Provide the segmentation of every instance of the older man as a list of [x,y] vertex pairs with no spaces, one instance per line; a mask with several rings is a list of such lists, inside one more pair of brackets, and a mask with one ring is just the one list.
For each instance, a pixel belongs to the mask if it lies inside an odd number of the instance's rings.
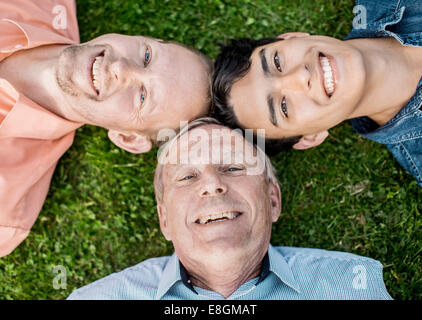
[[57,161],[72,144],[75,130],[84,124],[90,124],[108,129],[109,138],[118,146],[130,152],[137,153],[148,152],[155,143],[158,130],[165,128],[178,128],[180,120],[190,120],[207,113],[209,101],[209,76],[211,71],[209,60],[198,52],[179,44],[146,37],[107,34],[80,45],[75,2],[71,0],[0,0],[0,256],[7,255],[27,236],[43,205]]
[[240,133],[221,126],[213,119],[201,119],[193,122],[165,146],[160,155],[156,171],[154,183],[161,230],[167,240],[172,241],[175,251],[172,256],[149,259],[135,266],[109,276],[77,290],[70,295],[69,299],[391,299],[383,283],[382,266],[378,261],[348,253],[314,249],[287,247],[272,247],[270,241],[272,224],[277,221],[281,210],[281,198],[280,189],[270,161],[261,150],[245,140]]

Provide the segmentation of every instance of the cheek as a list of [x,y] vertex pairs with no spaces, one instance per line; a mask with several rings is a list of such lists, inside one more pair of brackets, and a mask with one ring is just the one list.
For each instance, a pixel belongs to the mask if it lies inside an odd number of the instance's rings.
[[316,104],[313,100],[308,98],[307,96],[302,95],[295,97],[292,101],[293,107],[291,108],[293,112],[292,117],[293,123],[302,128],[302,132],[305,128],[310,130],[310,127],[314,127],[317,122],[318,124],[325,118],[326,108]]
[[[300,134],[311,134],[331,128],[344,120],[347,113],[347,110],[343,104],[334,103],[329,105],[322,106],[317,104],[312,100],[306,97],[304,97],[295,104],[294,113],[294,123]],[[297,135],[297,132],[293,133]]]
[[265,204],[265,199],[268,197],[265,193],[265,184],[263,176],[243,176],[238,178],[234,185],[232,181],[230,184],[230,187],[239,199],[241,199],[247,203],[251,210],[256,211],[262,209]]
[[179,231],[177,230],[186,229],[186,218],[190,208],[193,204],[193,201],[188,196],[192,193],[188,191],[179,190],[175,191],[166,190],[166,198],[164,199],[165,203],[170,204],[167,209],[169,213],[168,218],[168,226],[172,231],[173,233]]
[[266,228],[270,220],[271,220],[270,215],[271,208],[270,205],[270,200],[268,194],[266,193],[267,187],[263,176],[259,176],[252,182],[249,176],[245,181],[240,181],[237,187],[237,191],[247,202],[254,215],[253,218],[253,226],[258,229],[262,228]]
[[118,93],[109,98],[99,105],[104,106],[105,110],[112,112],[118,115],[122,118],[128,117],[134,111],[139,103],[135,90],[127,90]]

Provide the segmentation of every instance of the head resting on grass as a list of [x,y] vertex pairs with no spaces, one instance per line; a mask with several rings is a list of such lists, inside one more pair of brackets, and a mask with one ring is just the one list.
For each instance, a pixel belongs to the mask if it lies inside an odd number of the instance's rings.
[[186,270],[193,285],[218,292],[227,297],[245,282],[259,275],[263,258],[268,250],[272,224],[279,218],[281,207],[281,197],[279,185],[273,168],[267,156],[254,145],[242,137],[241,131],[236,131],[222,125],[211,117],[194,121],[182,130],[161,148],[154,180],[154,185],[161,230],[167,240],[172,241],[176,254]]
[[305,33],[288,33],[275,38],[266,38],[258,40],[248,39],[233,40],[227,45],[222,47],[220,55],[216,59],[213,80],[213,115],[227,126],[256,129],[265,129],[265,137],[272,142],[274,149],[266,148],[271,154],[287,148],[305,149],[322,143],[328,135],[328,130],[344,120],[355,116],[363,91],[365,80],[365,71],[361,53],[348,42],[325,36],[311,36]]

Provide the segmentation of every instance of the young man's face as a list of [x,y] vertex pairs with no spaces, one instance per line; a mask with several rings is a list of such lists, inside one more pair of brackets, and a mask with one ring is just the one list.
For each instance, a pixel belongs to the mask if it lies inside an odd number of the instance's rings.
[[272,43],[256,48],[251,55],[251,66],[246,76],[234,83],[230,93],[229,101],[239,122],[243,127],[257,129],[262,128],[266,130],[266,136],[272,138],[280,138],[293,136],[315,134],[328,129],[336,125],[349,117],[361,99],[365,82],[365,73],[361,53],[345,42],[330,37],[318,36],[294,37],[293,38]]
[[190,120],[206,113],[209,81],[207,67],[197,54],[179,45],[141,36],[128,36],[113,34],[107,34],[80,45],[69,47],[62,52],[56,70],[57,82],[68,104],[89,123],[107,128],[126,131],[135,130],[151,135],[161,128],[178,128],[180,120]]

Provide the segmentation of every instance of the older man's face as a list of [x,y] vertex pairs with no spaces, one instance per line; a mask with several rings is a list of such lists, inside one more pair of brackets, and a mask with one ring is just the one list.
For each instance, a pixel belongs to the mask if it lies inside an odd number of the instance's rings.
[[56,75],[58,86],[66,102],[89,123],[108,128],[125,131],[135,130],[151,135],[163,128],[178,128],[181,120],[189,121],[206,113],[209,87],[208,81],[209,71],[197,54],[180,45],[142,36],[127,36],[115,34],[107,34],[80,45],[71,46],[63,51],[56,67]]
[[[235,154],[235,141],[228,145],[224,145],[222,140],[212,141],[212,130],[230,129],[214,125],[206,125],[192,130],[180,138],[177,145],[180,155],[189,153],[188,164],[169,164],[164,166],[163,173],[163,201],[158,206],[161,228],[163,233],[167,239],[172,241],[178,256],[183,263],[193,264],[197,261],[213,261],[245,263],[254,257],[262,257],[267,250],[270,238],[272,223],[278,219],[280,212],[280,194],[279,187],[267,182],[263,173],[257,174],[250,174],[247,163],[238,159],[227,163],[227,154]],[[198,142],[198,133],[200,129],[211,141],[206,144]],[[251,145],[241,138],[246,151],[253,149]],[[206,158],[214,160],[207,163]],[[171,151],[177,149],[175,144]]]

